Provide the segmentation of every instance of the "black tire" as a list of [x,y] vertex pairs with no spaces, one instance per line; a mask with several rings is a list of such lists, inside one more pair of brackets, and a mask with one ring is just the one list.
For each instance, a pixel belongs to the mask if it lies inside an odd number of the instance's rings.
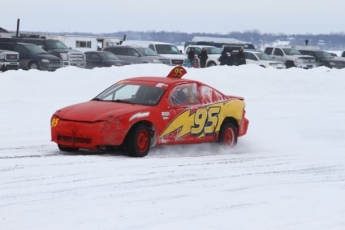
[[211,61],[207,63],[207,67],[216,66],[216,63],[212,61]]
[[128,134],[125,141],[125,149],[128,155],[132,157],[145,157],[148,153],[150,149],[151,143],[151,137],[149,128],[144,124],[138,124],[133,127]]
[[58,147],[60,151],[67,152],[75,152],[79,150],[79,148],[65,147],[58,144]]
[[236,126],[232,123],[231,122],[227,122],[222,125],[219,135],[219,139],[222,144],[229,147],[233,147],[237,144],[238,134],[238,130]]
[[30,62],[28,66],[28,69],[38,69],[39,71],[40,67],[39,69],[39,64],[36,62]]
[[285,66],[286,64],[286,68],[290,68],[295,67],[294,63],[291,61],[286,61]]

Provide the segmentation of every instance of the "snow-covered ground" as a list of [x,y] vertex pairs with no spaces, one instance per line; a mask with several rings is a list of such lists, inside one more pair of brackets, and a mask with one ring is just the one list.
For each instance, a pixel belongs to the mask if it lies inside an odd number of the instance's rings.
[[31,71],[10,71],[0,74],[0,230],[73,230],[77,229],[90,230],[161,230],[222,229],[259,230],[341,230],[345,228],[345,70],[329,69],[323,67],[309,70],[297,69],[275,70],[251,65],[236,67],[221,66],[204,69],[188,69],[185,78],[198,79],[228,94],[245,96],[247,115],[250,123],[247,135],[240,138],[236,148],[229,150],[222,149],[215,144],[203,144],[153,148],[146,158],[130,158],[118,153],[106,153],[81,151],[75,154],[60,153],[55,144],[50,141],[50,118],[54,111],[62,107],[91,99],[108,86],[124,78],[136,76],[166,76],[172,67],[164,65],[147,64],[89,70],[70,67],[51,72]]

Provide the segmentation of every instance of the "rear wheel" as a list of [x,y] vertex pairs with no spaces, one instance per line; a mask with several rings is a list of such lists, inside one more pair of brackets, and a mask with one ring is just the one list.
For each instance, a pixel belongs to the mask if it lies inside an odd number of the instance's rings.
[[150,131],[146,124],[138,124],[131,129],[125,141],[125,149],[129,156],[136,157],[143,157],[147,155],[150,149],[151,144],[151,140]]
[[69,152],[75,152],[79,150],[79,148],[65,147],[58,144],[58,147],[60,151]]
[[236,126],[232,123],[231,122],[227,122],[222,125],[219,136],[219,141],[220,139],[221,143],[229,147],[234,147],[237,143],[238,134],[238,130]]

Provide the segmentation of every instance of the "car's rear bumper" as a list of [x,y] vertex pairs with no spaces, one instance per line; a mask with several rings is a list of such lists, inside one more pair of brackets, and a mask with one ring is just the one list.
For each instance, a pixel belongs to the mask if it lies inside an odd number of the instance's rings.
[[246,111],[244,110],[242,115],[242,119],[240,124],[239,127],[239,132],[238,136],[244,136],[247,132],[249,124],[249,120],[245,117],[246,113]]

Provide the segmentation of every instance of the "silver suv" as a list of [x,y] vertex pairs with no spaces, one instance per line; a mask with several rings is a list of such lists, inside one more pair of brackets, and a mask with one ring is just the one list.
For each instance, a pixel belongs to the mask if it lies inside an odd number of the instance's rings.
[[120,45],[116,46],[113,46],[107,47],[102,50],[110,52],[117,56],[122,60],[128,63],[134,64],[149,63],[161,63],[169,65],[171,60],[162,56],[161,56],[154,51],[152,49],[138,46],[131,46]]

